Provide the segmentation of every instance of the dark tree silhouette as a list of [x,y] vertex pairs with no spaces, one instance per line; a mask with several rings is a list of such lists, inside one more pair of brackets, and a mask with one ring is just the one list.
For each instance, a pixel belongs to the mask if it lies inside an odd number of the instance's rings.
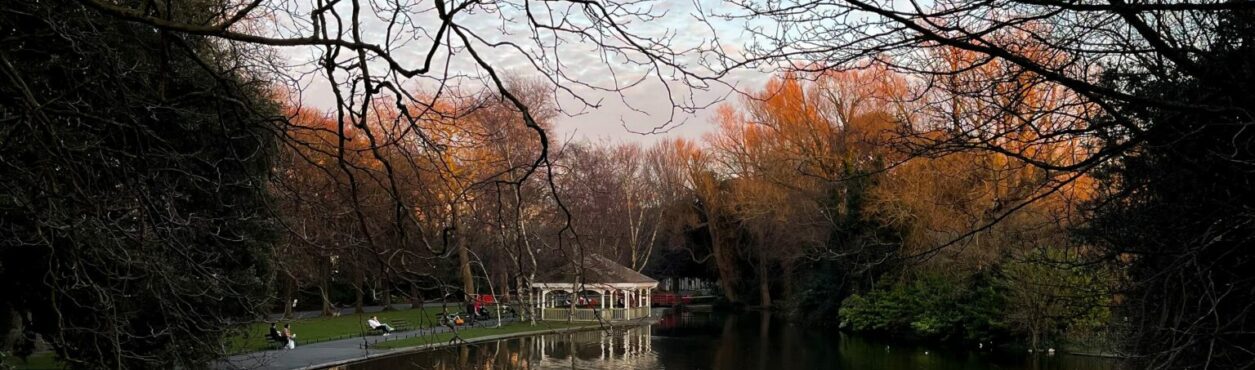
[[[1137,332],[1132,338],[1135,353],[1145,356],[1136,365],[1157,368],[1242,368],[1255,363],[1255,279],[1248,269],[1255,263],[1255,187],[1255,137],[1249,132],[1252,122],[1250,113],[1222,110],[1177,110],[1141,105],[1122,112],[1146,124],[1144,143],[1096,170],[1104,187],[1100,198],[1091,205],[1093,221],[1082,231],[1087,240],[1104,247],[1108,254],[1128,262],[1130,281],[1127,314]],[[1211,80],[1228,79],[1230,83],[1218,84],[1187,76],[1168,80],[1145,80],[1132,76],[1111,76],[1138,95],[1187,105],[1255,107],[1255,97],[1249,89],[1255,82],[1255,24],[1250,16],[1233,15],[1221,21],[1225,45],[1211,50],[1198,66],[1215,74]]]
[[[222,340],[237,323],[254,318],[269,295],[269,255],[276,233],[265,190],[275,143],[266,123],[277,111],[248,69],[234,69],[238,51],[199,36],[177,35],[100,14],[73,2],[7,2],[0,14],[0,202],[0,336],[19,329],[21,338],[12,347],[18,355],[29,354],[36,336],[42,337],[73,368],[161,368],[202,366],[220,353]],[[208,9],[206,3],[190,2],[168,17],[187,20]]]

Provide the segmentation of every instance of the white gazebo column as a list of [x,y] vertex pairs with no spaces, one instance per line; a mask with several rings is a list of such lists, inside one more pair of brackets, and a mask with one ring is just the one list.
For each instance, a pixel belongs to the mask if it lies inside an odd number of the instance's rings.
[[647,313],[646,317],[652,317],[652,288],[647,288],[645,294],[645,303],[644,307],[648,308],[647,309]]
[[599,290],[600,299],[599,300],[599,304],[600,308],[604,311],[606,307],[607,291],[603,289],[604,290]]
[[631,319],[631,296],[629,290],[622,290],[624,305],[624,319]]
[[545,308],[547,308],[547,299],[548,289],[542,289],[540,296],[540,308],[539,306],[540,314],[540,319],[543,320],[545,319]]

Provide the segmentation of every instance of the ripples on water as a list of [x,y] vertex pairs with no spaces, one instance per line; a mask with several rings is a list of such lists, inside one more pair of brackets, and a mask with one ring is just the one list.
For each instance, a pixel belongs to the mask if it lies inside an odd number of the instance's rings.
[[886,369],[895,370],[918,369],[954,370],[960,369],[1055,370],[1110,370],[1116,366],[1111,359],[1063,355],[1047,356],[1015,356],[973,351],[969,352],[892,344],[844,334],[832,329],[811,328],[772,318],[765,314],[752,313],[726,316],[695,313],[667,314],[660,323],[623,330],[598,330],[507,339],[389,357],[347,366],[348,370],[418,369],[449,370],[494,369],[591,369],[620,370],[624,369],[715,370],[748,369],[774,370],[791,369]]

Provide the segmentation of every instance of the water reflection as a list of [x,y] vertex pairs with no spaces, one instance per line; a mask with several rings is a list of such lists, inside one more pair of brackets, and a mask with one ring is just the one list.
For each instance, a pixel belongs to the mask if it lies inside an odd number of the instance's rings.
[[642,326],[628,329],[608,330],[597,330],[509,339],[417,353],[408,355],[385,358],[348,366],[351,370],[374,369],[431,369],[435,370],[498,369],[658,369],[664,368],[658,361],[658,357],[652,348],[651,327]]
[[622,330],[597,330],[509,339],[383,358],[345,367],[353,370],[408,369],[460,370],[481,369],[733,369],[939,369],[1106,370],[1114,368],[1112,360],[1074,356],[1015,356],[981,352],[968,352],[898,345],[851,336],[832,330],[813,328],[772,318],[763,312],[724,316],[698,313],[667,314],[657,324]]

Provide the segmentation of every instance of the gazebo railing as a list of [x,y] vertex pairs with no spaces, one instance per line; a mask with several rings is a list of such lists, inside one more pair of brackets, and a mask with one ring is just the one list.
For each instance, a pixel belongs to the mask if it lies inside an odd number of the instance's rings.
[[634,307],[632,308],[608,308],[604,309],[596,308],[575,308],[573,312],[571,308],[544,308],[544,320],[560,321],[569,319],[573,321],[598,321],[602,320],[617,321],[648,317],[650,308],[646,307]]
[[582,309],[578,308],[574,309],[566,308],[544,308],[544,316],[545,320],[561,321],[569,319],[573,321],[598,321],[596,314],[593,309]]

